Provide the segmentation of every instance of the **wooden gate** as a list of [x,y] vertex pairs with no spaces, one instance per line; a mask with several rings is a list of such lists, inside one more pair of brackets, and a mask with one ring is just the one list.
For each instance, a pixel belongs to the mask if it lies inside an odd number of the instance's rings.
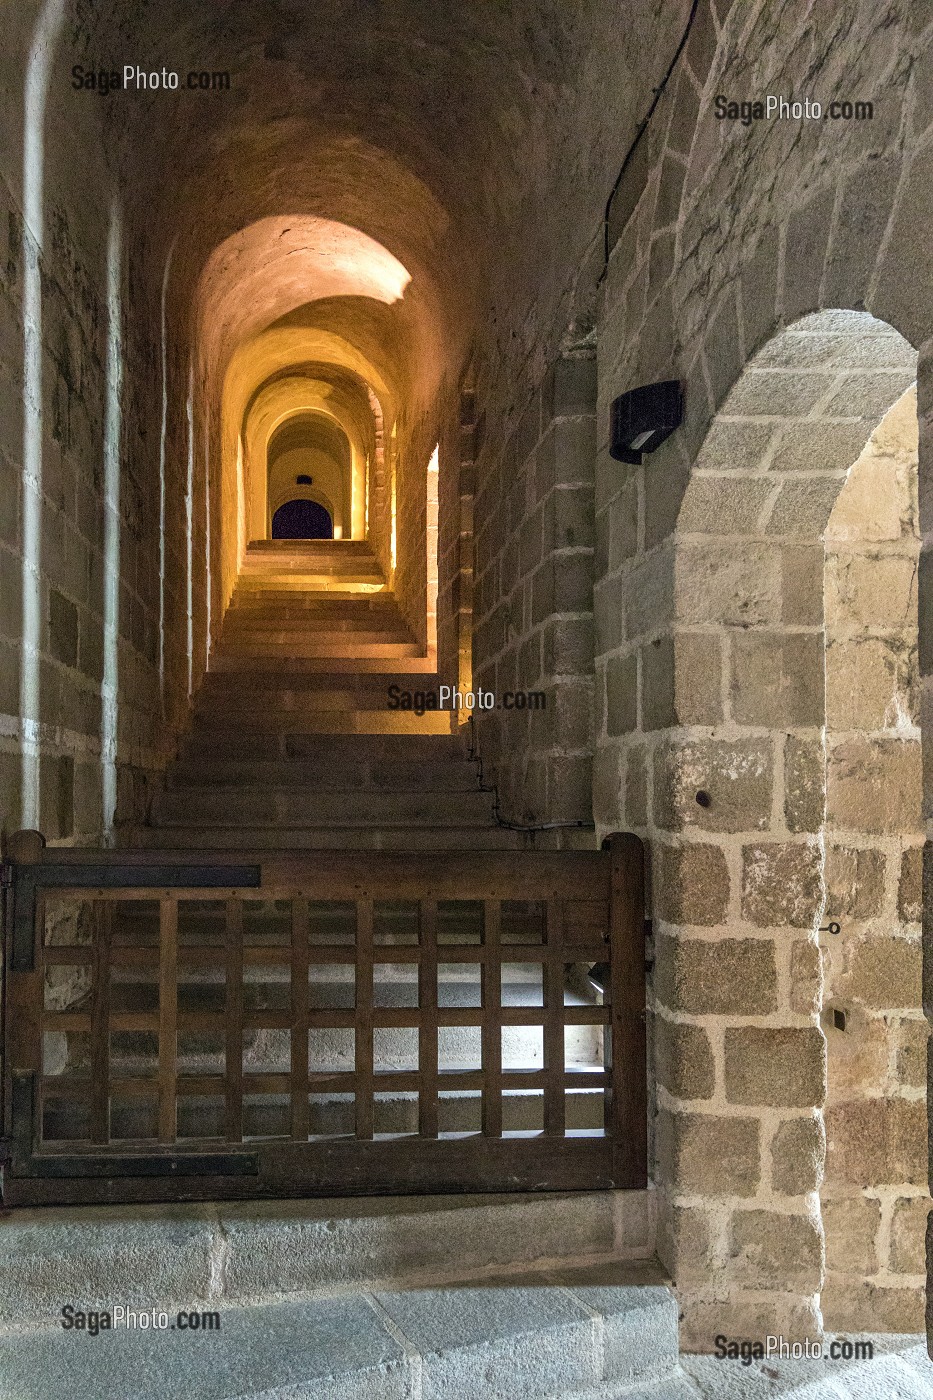
[[635,836],[615,835],[597,852],[437,853],[189,854],[45,849],[36,833],[18,833],[5,869],[4,1135],[3,1201],[18,1204],[424,1192],[595,1189],[646,1185],[646,1121],[642,846]]

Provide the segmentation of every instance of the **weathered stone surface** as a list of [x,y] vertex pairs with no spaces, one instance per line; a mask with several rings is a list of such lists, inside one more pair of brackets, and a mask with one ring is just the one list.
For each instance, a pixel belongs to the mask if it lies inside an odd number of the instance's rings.
[[[902,1288],[877,1285],[867,1280],[856,1281],[830,1276],[825,1282],[822,1293],[822,1309],[826,1325],[830,1330],[854,1333],[869,1331],[881,1331],[895,1333],[921,1333],[924,1327],[925,1297],[923,1288],[906,1286]],[[927,1377],[916,1377],[916,1396],[920,1400],[927,1385]]]
[[677,1192],[693,1195],[748,1197],[755,1194],[760,1176],[759,1145],[760,1128],[756,1118],[690,1114],[673,1114],[665,1111],[658,1116],[658,1157],[663,1179],[675,1181]]
[[879,1199],[865,1196],[856,1196],[844,1199],[827,1199],[822,1204],[823,1223],[826,1240],[826,1266],[828,1270],[849,1274],[872,1274],[878,1269],[877,1239],[881,1218],[881,1204]]
[[723,922],[729,898],[729,876],[722,850],[717,846],[692,843],[676,847],[657,845],[653,853],[653,885],[658,916],[668,922],[704,926],[710,926]]
[[821,1182],[825,1152],[825,1134],[821,1115],[815,1113],[805,1117],[788,1119],[781,1123],[775,1131],[771,1148],[772,1170],[771,1180],[774,1190],[785,1195],[801,1195],[817,1189]]
[[899,937],[892,938],[879,935],[867,936],[848,948],[846,972],[838,983],[840,996],[856,998],[866,1007],[888,1011],[919,1008],[921,1003],[922,952],[919,942]]
[[810,939],[795,938],[791,946],[790,965],[790,1010],[797,1014],[810,1015],[818,1012],[823,991],[822,976],[822,955],[819,945]]
[[707,1033],[700,1027],[686,1023],[670,1021],[659,1015],[655,1022],[656,1043],[655,1059],[658,1082],[676,1097],[683,1099],[706,1099],[712,1096],[715,1084],[715,1072],[712,1051]]
[[[708,830],[728,832],[765,830],[769,826],[773,783],[771,746],[767,741],[749,740],[733,741],[697,740],[658,748],[655,752],[654,779],[654,818],[658,827],[672,831],[694,825]],[[697,802],[698,792],[705,800]]]
[[907,922],[919,922],[922,915],[922,876],[923,852],[921,847],[915,847],[903,852],[898,889],[898,911],[901,918]]
[[876,916],[881,912],[886,865],[885,853],[880,850],[829,845],[826,854],[826,866],[827,908],[833,919],[840,921],[845,918],[859,922]]
[[768,726],[819,726],[823,721],[824,691],[824,667],[822,638],[816,634],[749,631],[736,637],[733,644],[733,667],[731,689],[733,716],[741,724]]
[[838,731],[861,729],[870,731],[894,726],[902,716],[913,716],[916,710],[915,679],[917,672],[916,651],[907,641],[862,636],[861,638],[831,641],[826,650],[827,723]]
[[827,1180],[852,1183],[857,1186],[886,1183],[924,1185],[926,1180],[926,1113],[924,1103],[913,1100],[879,1097],[829,1106],[826,1112],[827,1160],[826,1168]]
[[773,842],[765,844],[751,845],[743,847],[743,875],[742,906],[743,916],[760,927],[788,926],[799,928],[810,927],[820,907],[822,890],[820,848],[813,842]]
[[776,1279],[781,1279],[786,1287],[795,1287],[802,1290],[818,1288],[821,1278],[823,1234],[817,1222],[804,1214],[788,1214],[774,1211],[737,1209],[732,1216],[730,1249],[735,1259],[736,1276],[741,1280],[759,1287],[768,1286]]
[[765,939],[719,939],[712,941],[662,936],[658,941],[655,974],[655,990],[660,1002],[672,1010],[701,1014],[766,1014],[776,1007],[776,971],[773,942]]
[[901,1198],[895,1204],[891,1228],[890,1267],[894,1272],[921,1276],[925,1270],[925,1239],[931,1204],[928,1195]]
[[374,1294],[379,1304],[422,1357],[422,1393],[426,1400],[439,1400],[459,1391],[491,1400],[505,1388],[522,1400],[534,1400],[543,1390],[581,1389],[601,1379],[601,1357],[593,1319],[584,1306],[563,1290],[548,1291],[503,1285],[451,1290],[420,1290]]
[[910,739],[853,738],[831,745],[828,764],[827,804],[829,825],[836,830],[848,830],[872,833],[896,833],[913,834],[920,826],[921,776],[919,743]]
[[826,1093],[826,1059],[824,1038],[816,1028],[794,1029],[745,1027],[725,1029],[725,1089],[727,1101],[738,1104],[801,1107],[821,1104]]
[[916,616],[916,562],[908,556],[896,555],[874,558],[840,550],[829,555],[827,562],[825,613],[827,623],[883,627],[902,625],[912,616]]
[[719,622],[737,626],[752,626],[778,620],[781,611],[780,556],[778,551],[761,544],[736,544],[725,550],[719,545],[691,544],[680,546],[677,559],[677,616],[679,621],[687,624]]
[[825,754],[822,741],[817,738],[805,740],[790,734],[784,743],[784,809],[788,830],[792,832],[818,832],[823,823],[825,807]]
[[710,1212],[701,1208],[673,1205],[665,1199],[659,1215],[657,1245],[659,1259],[683,1288],[691,1283],[706,1283],[714,1266]]

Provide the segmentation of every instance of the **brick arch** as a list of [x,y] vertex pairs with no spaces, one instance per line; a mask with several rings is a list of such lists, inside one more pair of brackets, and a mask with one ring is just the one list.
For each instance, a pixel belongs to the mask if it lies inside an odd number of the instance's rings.
[[[811,1336],[820,1330],[819,1296],[824,1283],[824,1232],[817,1192],[823,1163],[827,1048],[821,1024],[820,922],[828,918],[824,783],[826,726],[823,600],[826,526],[851,470],[879,422],[916,376],[916,353],[897,332],[864,312],[825,311],[803,318],[768,341],[739,376],[698,451],[666,551],[670,598],[666,619],[651,618],[629,661],[639,691],[636,728],[624,740],[626,823],[647,833],[651,847],[655,937],[654,1020],[657,1073],[656,1175],[662,1189],[661,1250],[685,1293],[686,1341],[705,1349],[727,1314],[732,1332],[767,1327]],[[879,1125],[881,1134],[901,1131],[893,1122]]]

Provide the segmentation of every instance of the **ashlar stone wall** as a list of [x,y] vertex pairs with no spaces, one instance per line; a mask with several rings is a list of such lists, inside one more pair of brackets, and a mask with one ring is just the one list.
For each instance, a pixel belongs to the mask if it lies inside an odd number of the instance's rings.
[[919,549],[916,394],[910,390],[888,413],[851,469],[826,530],[825,610],[827,803],[825,849],[825,918],[839,922],[840,934],[821,939],[824,959],[821,1023],[827,1040],[826,1161],[820,1196],[827,1258],[821,1305],[826,1326],[839,1330],[920,1330],[924,1308],[924,1237],[927,1212],[925,1071],[928,1028],[922,1009],[921,884],[922,827],[916,584]]
[[493,461],[494,443],[482,443],[477,468],[473,666],[475,684],[503,701],[507,692],[541,692],[545,701],[534,708],[497,709],[476,714],[477,741],[488,777],[498,785],[502,816],[518,824],[591,821],[593,706],[592,584],[594,561],[594,506],[596,364],[591,354],[559,357],[538,387],[503,452]]
[[[821,1021],[823,928],[832,913],[825,879],[831,824],[824,821],[826,690],[823,614],[824,532],[845,478],[889,408],[918,379],[920,519],[928,513],[933,299],[928,248],[933,111],[926,81],[933,47],[933,20],[924,6],[699,1],[691,36],[610,204],[608,254],[598,319],[597,537],[608,539],[608,567],[595,579],[596,686],[624,718],[616,734],[604,725],[596,736],[594,803],[598,833],[629,826],[649,838],[654,927],[658,1119],[655,1173],[662,1200],[660,1250],[681,1288],[684,1345],[708,1350],[716,1335],[819,1335],[823,1289],[831,1299],[820,1193],[832,1051]],[[671,376],[686,385],[685,425],[639,467],[622,468],[607,455],[611,399],[636,385]],[[875,1189],[914,1201],[919,1117],[905,1082],[889,1077],[876,1114]],[[770,121],[747,128],[715,119],[716,94],[753,98],[769,92],[826,100],[847,95],[875,101],[872,123]],[[925,541],[919,568],[921,688],[929,690],[928,575]],[[880,1270],[858,1267],[855,1294],[890,1279],[887,1225],[882,1225]],[[914,1302],[896,1299],[887,1325],[920,1324]],[[900,993],[881,1015],[912,1020]],[[829,811],[841,788],[830,771]]]

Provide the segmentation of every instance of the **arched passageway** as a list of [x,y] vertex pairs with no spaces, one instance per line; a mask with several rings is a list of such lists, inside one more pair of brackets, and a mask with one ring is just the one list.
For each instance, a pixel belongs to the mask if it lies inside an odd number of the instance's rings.
[[271,526],[271,539],[333,539],[335,526],[332,515],[326,506],[310,498],[293,498],[284,502],[273,512]]

